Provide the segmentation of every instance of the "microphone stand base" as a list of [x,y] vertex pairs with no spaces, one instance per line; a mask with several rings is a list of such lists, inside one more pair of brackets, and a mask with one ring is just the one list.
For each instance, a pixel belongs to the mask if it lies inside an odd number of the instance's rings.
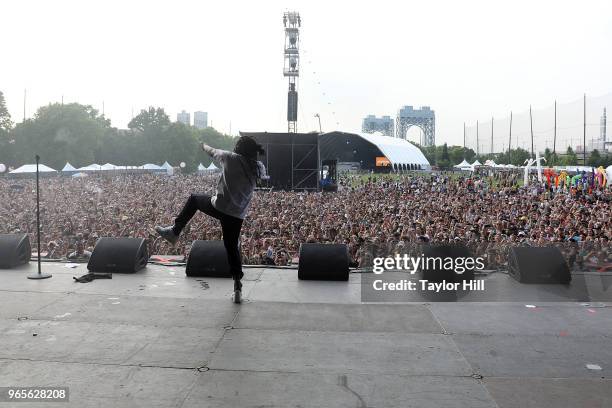
[[46,273],[34,273],[27,276],[28,279],[42,279],[51,278],[52,276],[52,274]]

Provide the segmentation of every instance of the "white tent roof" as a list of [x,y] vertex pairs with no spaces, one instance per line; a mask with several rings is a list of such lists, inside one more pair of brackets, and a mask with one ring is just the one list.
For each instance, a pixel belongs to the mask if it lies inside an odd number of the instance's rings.
[[80,171],[97,171],[102,170],[102,167],[99,165],[94,163],[94,164],[89,165],[78,169]]
[[103,170],[114,170],[118,168],[118,166],[116,166],[110,163],[107,163],[101,166],[102,171]]
[[486,160],[485,163],[486,166],[489,166],[494,167],[498,165],[492,160]]
[[68,161],[61,171],[63,172],[67,172],[76,171],[77,169],[72,166]]
[[457,165],[456,165],[453,167],[460,168],[467,167],[471,167],[471,165],[464,159],[462,162]]
[[150,170],[162,170],[165,168],[154,164],[148,163],[138,167],[141,169]]
[[[26,164],[10,172],[9,174],[35,173],[36,171],[36,164]],[[43,164],[39,164],[39,172],[43,173],[44,172],[55,172],[57,171]]]
[[370,134],[364,133],[358,135],[369,142],[375,145],[385,156],[392,164],[417,164],[425,166],[430,166],[430,164],[419,148],[411,143],[404,139],[394,137],[384,136],[377,134]]
[[482,162],[481,164],[478,160],[475,160],[472,164],[472,166],[482,166]]
[[205,169],[210,170],[218,170],[218,167],[214,165],[215,164],[211,162],[209,166]]
[[161,168],[168,169],[174,168],[166,161],[162,164]]

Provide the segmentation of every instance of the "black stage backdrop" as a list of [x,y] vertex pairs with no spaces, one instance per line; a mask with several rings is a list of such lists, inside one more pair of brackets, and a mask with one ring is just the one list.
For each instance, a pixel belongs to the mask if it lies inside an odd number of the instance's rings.
[[319,178],[319,164],[318,133],[279,133],[257,132],[240,132],[241,135],[253,137],[266,151],[265,155],[260,155],[258,159],[262,161],[267,169],[271,179],[267,182],[263,182],[263,186],[283,190],[303,190],[314,191],[318,190]]

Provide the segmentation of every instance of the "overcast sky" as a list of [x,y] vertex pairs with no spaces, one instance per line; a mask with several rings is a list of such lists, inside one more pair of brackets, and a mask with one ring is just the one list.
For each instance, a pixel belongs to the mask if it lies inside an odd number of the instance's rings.
[[531,0],[498,1],[494,0],[348,1],[129,1],[3,0],[0,4],[0,35],[1,41],[0,84],[15,122],[23,120],[23,92],[27,88],[26,116],[32,116],[38,106],[60,100],[90,104],[105,111],[115,127],[125,128],[133,113],[149,105],[163,106],[174,121],[179,110],[206,110],[214,127],[224,132],[236,131],[285,131],[287,80],[282,76],[284,34],[281,15],[286,9],[299,11],[302,17],[299,131],[318,130],[315,112],[321,115],[323,130],[360,131],[362,117],[368,114],[395,116],[400,105],[430,105],[436,112],[438,142],[462,143],[462,124],[527,109],[530,105],[545,107],[556,98],[561,102],[579,99],[583,93],[601,95],[612,91],[612,0],[557,1]]

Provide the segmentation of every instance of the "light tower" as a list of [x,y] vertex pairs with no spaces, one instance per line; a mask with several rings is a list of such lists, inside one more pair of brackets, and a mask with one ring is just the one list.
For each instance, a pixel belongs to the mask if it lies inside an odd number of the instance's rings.
[[299,29],[301,26],[301,19],[299,13],[295,12],[285,12],[283,16],[283,22],[285,29],[284,64],[283,75],[288,78],[288,100],[287,111],[288,133],[297,133],[297,120],[298,104],[297,81],[299,74]]

